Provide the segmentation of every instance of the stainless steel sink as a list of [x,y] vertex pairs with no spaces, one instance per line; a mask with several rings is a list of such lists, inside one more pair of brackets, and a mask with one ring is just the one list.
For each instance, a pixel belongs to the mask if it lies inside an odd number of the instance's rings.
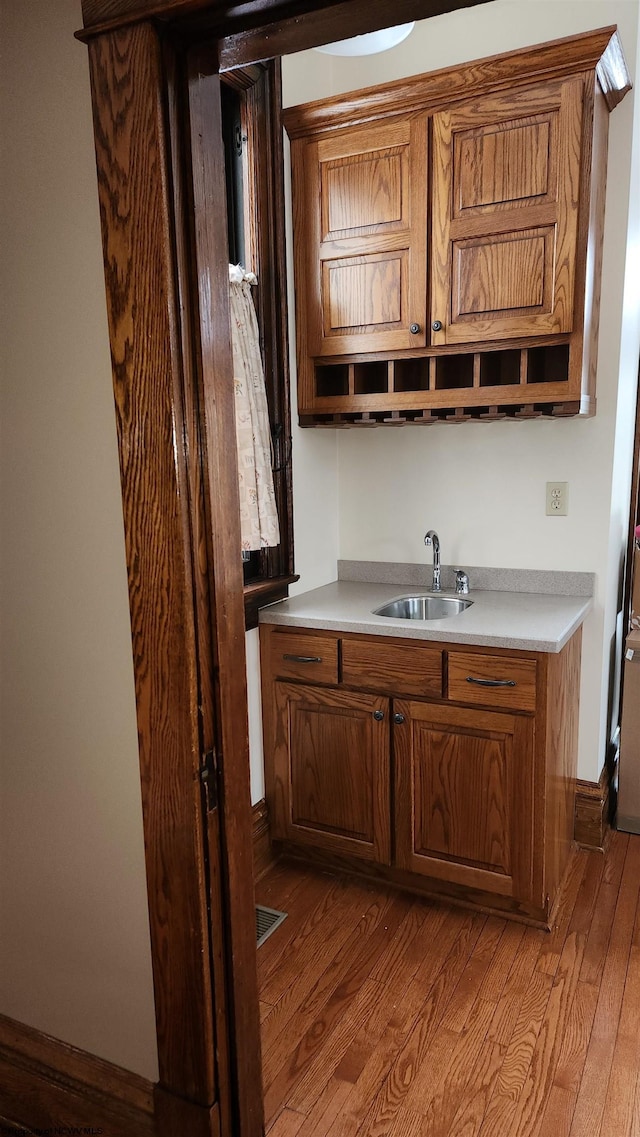
[[473,601],[466,599],[450,598],[431,595],[411,595],[396,599],[374,610],[373,614],[388,618],[420,620],[430,620],[446,618],[458,614],[471,605]]

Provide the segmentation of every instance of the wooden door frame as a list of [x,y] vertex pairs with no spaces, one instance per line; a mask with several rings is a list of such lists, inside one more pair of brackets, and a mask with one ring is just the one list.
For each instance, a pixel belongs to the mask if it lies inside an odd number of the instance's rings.
[[[117,421],[131,618],[159,1067],[155,1106],[159,1137],[258,1137],[263,1130],[251,838],[243,600],[237,480],[232,446],[234,416],[228,315],[226,231],[217,69],[294,51],[409,19],[437,15],[488,0],[324,0],[255,0],[240,5],[203,0],[84,0],[82,39],[88,42],[112,367]],[[204,41],[210,46],[187,58],[185,44]],[[201,779],[205,765],[210,776],[206,803]]]

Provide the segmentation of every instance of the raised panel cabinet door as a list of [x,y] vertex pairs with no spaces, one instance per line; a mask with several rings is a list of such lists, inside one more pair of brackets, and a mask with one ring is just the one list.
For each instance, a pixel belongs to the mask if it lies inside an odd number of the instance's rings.
[[433,116],[433,199],[431,249],[431,343],[438,345],[526,336],[570,333],[573,327],[575,266],[577,245],[584,79],[550,82],[518,92],[502,92]]
[[422,347],[426,344],[427,234],[427,115],[359,127],[316,141],[296,144],[294,151],[294,222],[297,249],[296,288],[298,303],[298,327],[306,330],[307,354],[318,357]]
[[428,876],[522,900],[530,899],[532,888],[533,842],[533,719],[521,716],[395,700],[393,734],[396,778],[395,795],[396,857],[397,867]]
[[275,683],[275,702],[273,768],[273,837],[385,864],[390,861],[390,795],[389,702],[384,697],[283,683]]

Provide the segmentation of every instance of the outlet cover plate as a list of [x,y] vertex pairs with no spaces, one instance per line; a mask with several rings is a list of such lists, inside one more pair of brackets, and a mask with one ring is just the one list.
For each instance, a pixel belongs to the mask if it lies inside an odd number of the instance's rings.
[[558,482],[546,482],[546,516],[566,516],[568,512],[568,482]]

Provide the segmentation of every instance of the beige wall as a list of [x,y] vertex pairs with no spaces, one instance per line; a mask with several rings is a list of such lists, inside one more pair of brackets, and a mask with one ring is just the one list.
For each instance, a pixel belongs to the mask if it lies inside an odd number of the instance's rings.
[[[445,562],[473,565],[592,571],[597,574],[596,606],[585,625],[581,701],[579,777],[597,780],[605,757],[611,644],[615,633],[620,565],[626,539],[640,323],[636,252],[640,238],[637,168],[640,152],[638,97],[636,89],[612,114],[610,124],[609,174],[604,254],[597,415],[591,420],[512,422],[417,429],[336,432],[340,558],[424,562],[423,533],[431,526],[439,531]],[[283,61],[285,106],[608,25],[617,22],[632,75],[637,62],[638,0],[497,0],[419,23],[409,38],[397,49],[368,58],[340,60],[309,51]],[[545,481],[569,481],[569,516],[558,519],[545,517]],[[305,531],[296,530],[296,549],[302,564],[306,560]],[[630,193],[631,161],[636,167],[635,193]],[[298,463],[303,465],[306,434],[299,444]]]
[[1,18],[2,232],[0,331],[2,394],[2,737],[0,859],[0,1011],[154,1080],[157,1067],[133,684],[117,452],[104,295],[86,51],[72,36],[81,23],[80,0],[4,0]]

